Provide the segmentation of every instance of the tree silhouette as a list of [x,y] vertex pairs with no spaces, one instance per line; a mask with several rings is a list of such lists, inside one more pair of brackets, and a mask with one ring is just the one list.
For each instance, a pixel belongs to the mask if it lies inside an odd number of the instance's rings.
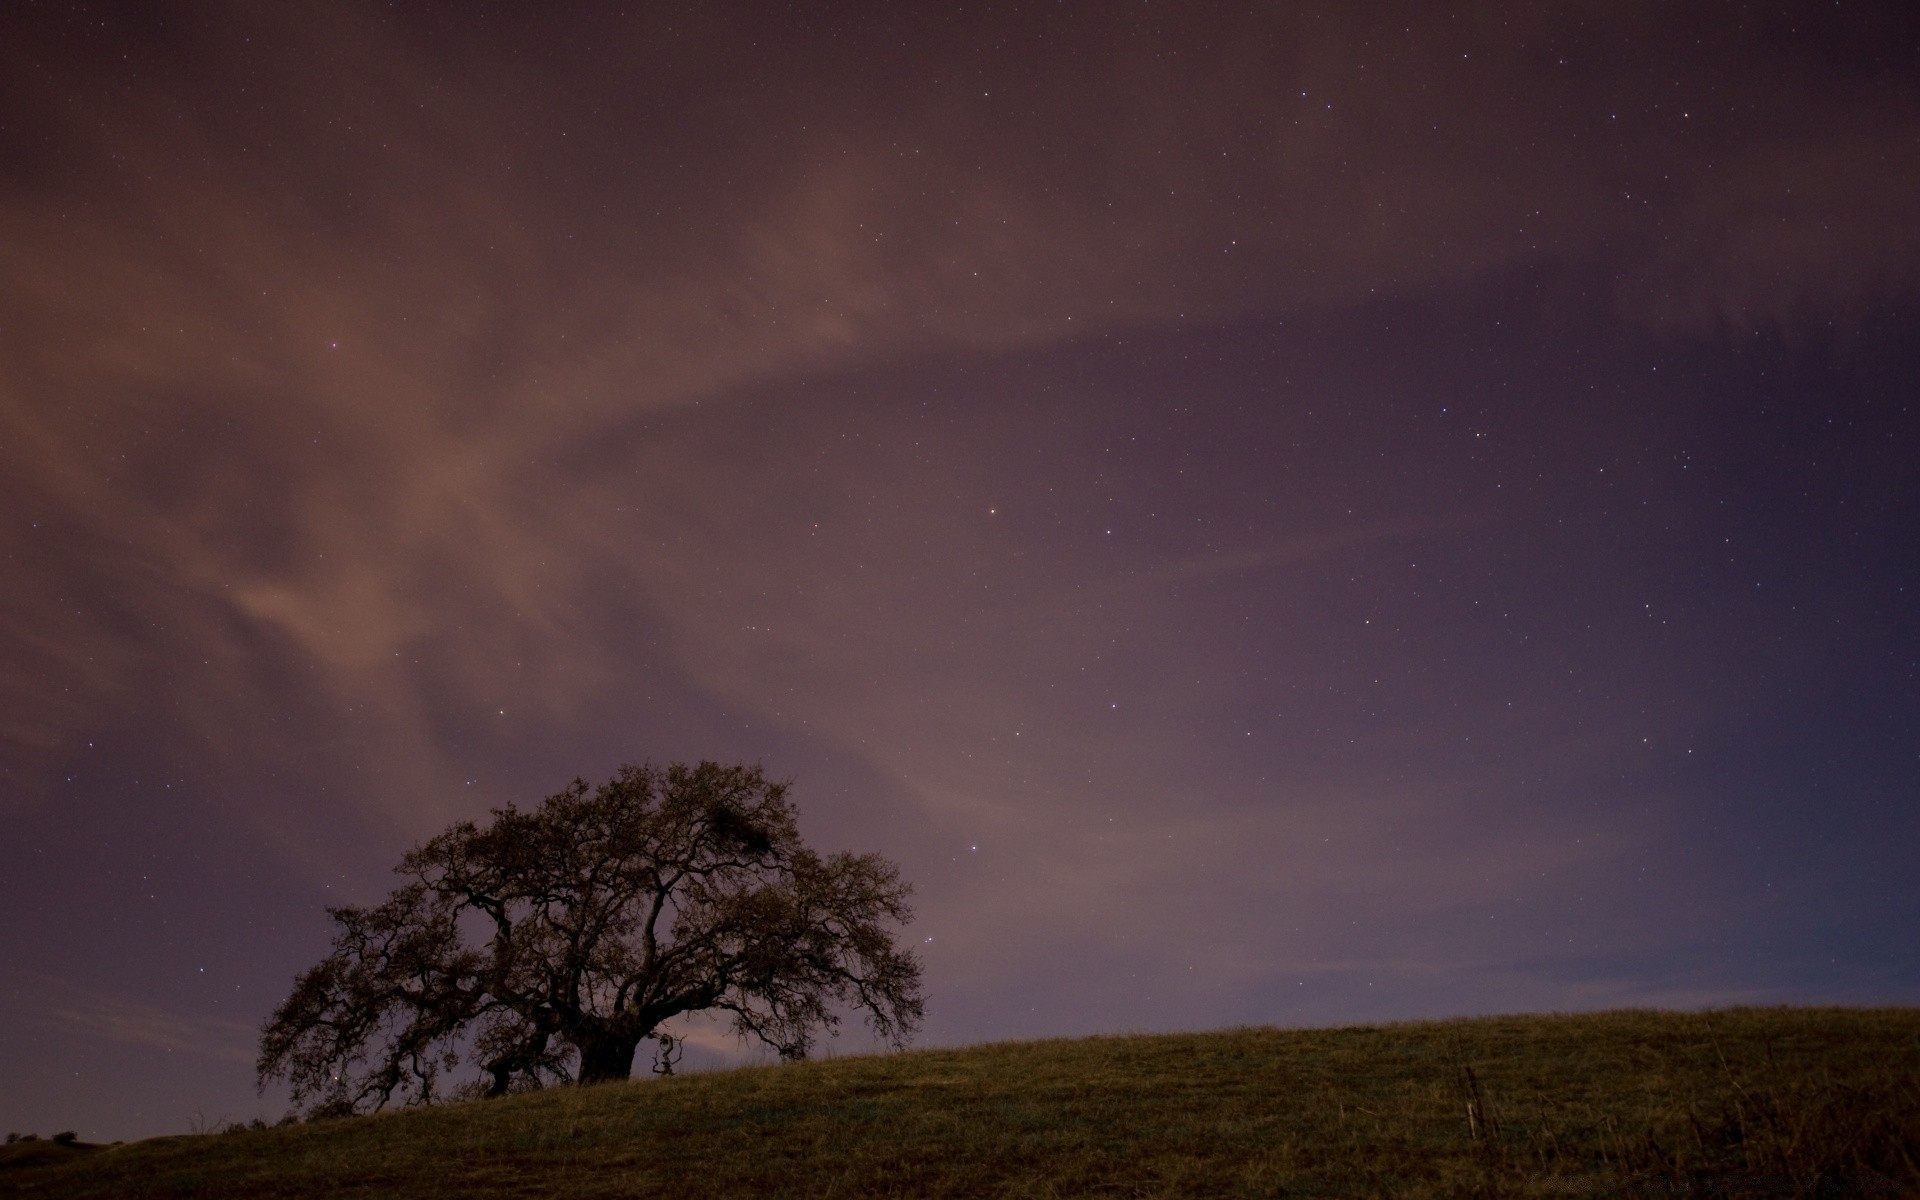
[[[912,1035],[923,1012],[917,957],[895,946],[889,925],[909,921],[909,887],[878,854],[819,856],[800,841],[785,784],[766,780],[759,768],[703,764],[625,767],[596,789],[579,780],[530,811],[501,808],[485,826],[462,821],[408,854],[396,870],[407,880],[377,907],[330,909],[338,929],[330,955],[303,974],[263,1030],[258,1072],[261,1085],[282,1077],[312,1113],[345,1113],[434,1100],[447,1093],[496,1095],[572,1078],[583,1084],[629,1077],[638,1044],[674,1016],[701,1011],[726,1012],[740,1036],[758,1039],[789,1059],[803,1057],[817,1031],[836,1028],[840,1006],[862,1009],[876,1034],[899,1046]],[[478,1077],[448,1089],[443,1081],[464,1062],[480,1067]]]

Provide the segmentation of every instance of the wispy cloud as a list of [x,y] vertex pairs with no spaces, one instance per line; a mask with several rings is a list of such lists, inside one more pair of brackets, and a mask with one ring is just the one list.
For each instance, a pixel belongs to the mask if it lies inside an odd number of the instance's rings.
[[34,986],[49,997],[39,1011],[44,1018],[91,1039],[103,1039],[128,1046],[211,1059],[228,1063],[253,1063],[257,1052],[258,1030],[244,1023],[198,1014],[184,1014],[139,1001],[101,995],[59,980],[41,977]]

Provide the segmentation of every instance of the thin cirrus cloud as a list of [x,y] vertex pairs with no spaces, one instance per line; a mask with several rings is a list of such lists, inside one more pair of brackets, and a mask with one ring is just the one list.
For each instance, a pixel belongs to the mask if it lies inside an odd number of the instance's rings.
[[[301,656],[342,702],[377,704],[410,758],[432,740],[386,664],[465,604],[474,690],[528,686],[486,668],[582,635],[565,617],[594,561],[657,513],[572,522],[595,488],[552,465],[638,412],[681,407],[806,372],[949,347],[1012,347],[1118,329],[1406,294],[1624,251],[1617,302],[1627,316],[1688,327],[1852,310],[1920,258],[1883,242],[1915,172],[1906,93],[1870,78],[1839,95],[1803,78],[1778,87],[1722,77],[1710,46],[1652,123],[1622,131],[1589,91],[1606,38],[1635,34],[1659,48],[1616,82],[1623,89],[1653,80],[1682,23],[1647,6],[1575,7],[1513,27],[1382,12],[1340,23],[1267,15],[1232,31],[1121,21],[1039,24],[1030,36],[1095,47],[1037,83],[969,51],[929,70],[981,78],[981,94],[917,85],[865,104],[775,64],[801,126],[775,147],[736,98],[683,120],[712,129],[756,166],[655,160],[651,124],[611,163],[568,158],[566,98],[544,123],[523,110],[551,82],[536,64],[437,62],[393,25],[249,19],[286,79],[246,87],[242,106],[185,103],[240,46],[214,22],[187,28],[153,66],[173,106],[100,88],[61,105],[30,71],[19,85],[53,128],[5,199],[12,301],[5,391],[16,486],[61,525],[136,548],[70,567],[162,593],[178,636],[218,652],[235,617]],[[38,693],[50,673],[97,692],[124,675],[124,639],[96,628],[91,659],[60,658],[58,588],[28,589],[10,696]],[[30,705],[15,741],[45,745],[86,706]],[[1742,105],[1790,115],[1764,138],[1726,124]],[[646,206],[676,172],[706,206]],[[641,33],[605,52],[643,62],[664,51]],[[567,679],[591,655],[543,657]],[[127,578],[128,559],[144,560],[158,580]],[[620,150],[604,127],[591,151]],[[1840,104],[1849,134],[1827,136]]]
[[10,972],[10,984],[46,996],[45,1021],[35,1021],[33,1032],[46,1037],[49,1022],[86,1039],[94,1047],[104,1043],[181,1055],[183,1059],[204,1057],[230,1063],[252,1063],[258,1033],[251,1023],[205,1014],[186,1016],[159,1006],[80,987],[59,979],[33,973]]

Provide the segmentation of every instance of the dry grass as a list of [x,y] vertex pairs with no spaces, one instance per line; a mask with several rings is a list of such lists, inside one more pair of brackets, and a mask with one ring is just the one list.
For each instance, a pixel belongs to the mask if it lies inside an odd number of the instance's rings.
[[1265,1030],[1048,1042],[809,1063],[573,1090],[271,1130],[156,1139],[90,1151],[36,1149],[29,1163],[0,1158],[0,1193],[23,1196],[126,1197],[751,1196],[760,1199],[843,1196],[1920,1196],[1920,1010],[1743,1009],[1706,1014],[1631,1012],[1569,1017],[1519,1017],[1318,1031]]

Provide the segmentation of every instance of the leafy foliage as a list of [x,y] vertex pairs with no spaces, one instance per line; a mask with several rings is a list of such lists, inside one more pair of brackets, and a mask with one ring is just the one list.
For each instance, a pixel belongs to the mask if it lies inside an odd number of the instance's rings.
[[[834,1029],[843,1005],[863,1010],[876,1033],[897,1045],[911,1037],[923,1012],[916,956],[894,945],[889,926],[910,920],[909,885],[878,855],[821,857],[801,843],[785,783],[770,782],[755,768],[703,764],[625,767],[596,789],[579,780],[528,812],[506,807],[484,826],[462,821],[408,854],[396,870],[406,881],[380,906],[330,909],[338,929],[330,955],[303,975],[263,1030],[259,1079],[285,1078],[312,1114],[345,1113],[460,1094],[497,1095],[572,1078],[584,1083],[628,1077],[637,1045],[673,1017],[703,1010],[729,1013],[736,1030],[791,1058],[804,1057],[817,1031]],[[446,1080],[464,1061],[481,1067],[479,1080],[449,1087]]]

